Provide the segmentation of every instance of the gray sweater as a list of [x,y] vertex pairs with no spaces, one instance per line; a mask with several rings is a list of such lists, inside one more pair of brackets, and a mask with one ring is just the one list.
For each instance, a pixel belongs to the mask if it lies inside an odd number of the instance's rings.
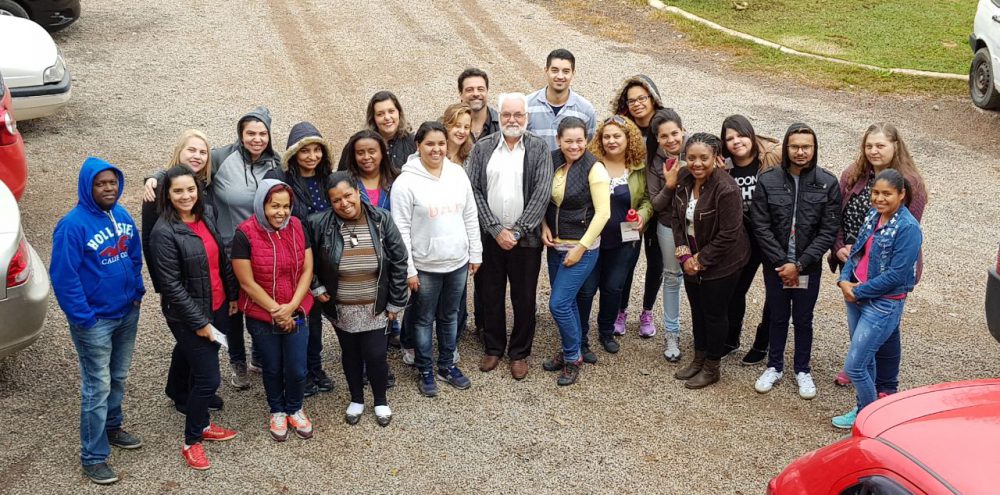
[[[541,247],[540,224],[551,196],[553,169],[550,152],[545,140],[527,131],[522,138],[525,149],[523,183],[524,210],[522,214],[515,222],[515,228],[523,234],[517,246],[526,247]],[[496,132],[477,141],[468,158],[465,167],[471,183],[478,209],[480,228],[494,238],[505,228],[489,207],[487,195],[488,188],[486,170],[492,155],[503,136],[502,132]]]

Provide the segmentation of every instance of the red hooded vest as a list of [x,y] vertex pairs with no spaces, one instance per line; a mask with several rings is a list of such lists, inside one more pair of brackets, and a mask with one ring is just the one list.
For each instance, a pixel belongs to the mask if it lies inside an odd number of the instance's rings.
[[[290,303],[302,273],[305,254],[305,240],[303,228],[298,218],[291,216],[288,225],[280,231],[270,233],[260,225],[255,217],[252,216],[237,227],[246,235],[250,245],[250,259],[254,280],[279,304]],[[239,300],[240,309],[248,316],[256,320],[269,323],[273,321],[270,312],[255,303],[244,291],[240,289]],[[310,313],[313,303],[313,296],[307,293],[299,308],[306,314]]]

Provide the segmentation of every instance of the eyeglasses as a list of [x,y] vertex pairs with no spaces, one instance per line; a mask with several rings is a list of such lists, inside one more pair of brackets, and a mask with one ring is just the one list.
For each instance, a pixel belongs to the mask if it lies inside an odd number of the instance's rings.
[[521,112],[513,113],[508,112],[504,112],[500,114],[501,120],[507,120],[511,118],[518,120],[524,119],[526,116],[526,114]]
[[813,150],[814,149],[814,145],[804,145],[800,146],[794,145],[789,145],[789,150],[793,152],[808,152]]
[[648,95],[644,95],[633,99],[627,99],[626,102],[628,106],[632,106],[639,103],[645,104],[649,99],[650,98]]
[[604,121],[604,125],[610,124],[612,123],[616,124],[620,126],[626,126],[626,119],[618,114],[614,116],[610,117]]

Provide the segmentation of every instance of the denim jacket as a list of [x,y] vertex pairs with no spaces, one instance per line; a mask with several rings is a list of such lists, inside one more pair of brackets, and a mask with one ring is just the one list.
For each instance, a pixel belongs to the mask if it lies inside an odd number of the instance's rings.
[[887,224],[876,230],[880,215],[874,208],[870,210],[861,229],[839,278],[840,281],[851,281],[855,267],[862,257],[862,251],[869,238],[875,236],[869,256],[868,281],[854,287],[854,294],[857,299],[873,299],[888,295],[906,294],[912,290],[916,282],[916,267],[922,242],[922,233],[919,223],[905,206],[901,206]]

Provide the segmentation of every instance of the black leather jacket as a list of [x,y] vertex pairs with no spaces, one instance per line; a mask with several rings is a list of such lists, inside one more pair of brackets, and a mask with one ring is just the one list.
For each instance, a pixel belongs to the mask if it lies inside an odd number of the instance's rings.
[[[378,260],[378,286],[375,307],[376,314],[387,310],[397,312],[405,308],[408,298],[408,288],[406,278],[408,253],[399,232],[388,211],[370,205],[362,201],[361,206],[368,220],[368,225],[375,247],[375,253]],[[323,286],[331,297],[329,301],[321,304],[324,314],[333,319],[337,319],[336,294],[338,283],[340,261],[343,254],[344,242],[341,232],[342,221],[332,209],[324,212],[313,214],[308,218],[306,225],[314,258],[314,278],[313,287]]]
[[[798,204],[795,216],[796,220],[795,242],[796,246],[796,261],[800,264],[802,273],[812,273],[821,269],[821,261],[824,254],[833,244],[841,223],[840,214],[841,197],[838,179],[831,173],[817,166],[813,166],[801,172],[799,179]],[[776,268],[788,262],[788,240],[792,225],[792,217],[796,199],[794,182],[786,167],[774,167],[760,174],[753,196],[750,213],[756,239],[768,266]]]
[[[151,266],[155,266],[155,270],[151,270],[151,277],[161,296],[161,307],[167,322],[192,332],[212,322],[212,289],[207,255],[202,239],[181,221],[160,218],[155,224],[150,235],[150,244],[146,247],[151,253]],[[211,208],[206,206],[204,221],[219,247],[220,273],[228,301],[236,301],[238,297],[238,285],[215,223]]]

